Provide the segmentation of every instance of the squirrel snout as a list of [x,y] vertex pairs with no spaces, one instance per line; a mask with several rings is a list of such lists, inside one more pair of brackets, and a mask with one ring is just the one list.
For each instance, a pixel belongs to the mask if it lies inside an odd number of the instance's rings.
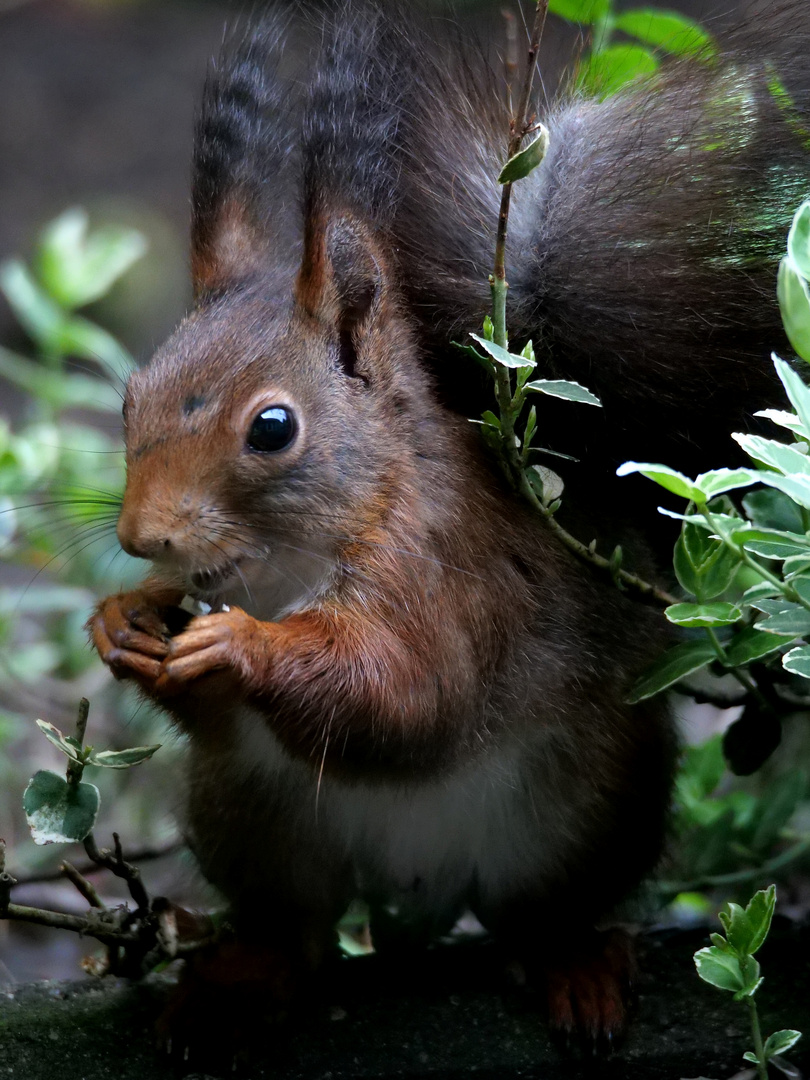
[[122,516],[118,521],[117,533],[120,544],[124,551],[131,556],[150,560],[154,560],[166,555],[171,551],[172,545],[171,539],[166,536],[151,536],[137,528],[137,524]]
[[116,531],[122,548],[128,554],[134,557],[150,560],[165,558],[172,552],[174,545],[167,529],[161,527],[158,521],[151,526],[143,513],[128,509],[125,503],[119,518]]

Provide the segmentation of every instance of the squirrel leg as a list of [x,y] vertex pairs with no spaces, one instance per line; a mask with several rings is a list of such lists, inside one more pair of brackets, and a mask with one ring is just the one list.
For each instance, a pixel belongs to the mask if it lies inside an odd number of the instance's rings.
[[581,931],[573,931],[567,936],[568,946],[533,957],[533,968],[530,972],[540,987],[546,989],[548,1021],[552,1034],[569,1044],[577,1041],[608,1050],[625,1031],[636,972],[635,952],[630,934],[617,928],[601,932],[594,930],[583,935]]
[[577,1046],[605,1051],[610,1050],[626,1029],[637,969],[632,938],[626,931],[617,928],[601,931],[593,928],[593,920],[584,914],[579,919],[572,915],[576,905],[549,905],[539,902],[535,905],[524,903],[501,910],[495,919],[482,920],[494,934],[502,939],[523,968],[527,979],[543,997],[550,1034],[569,1048]]
[[266,917],[269,924],[260,932],[255,928],[224,929],[216,942],[191,955],[186,961],[179,980],[156,1024],[158,1046],[179,1062],[222,1063],[225,1067],[248,1055],[252,1047],[266,1040],[269,1027],[282,1021],[302,998],[334,935],[330,927],[309,925],[302,921],[290,922],[288,914],[276,917],[271,910]]

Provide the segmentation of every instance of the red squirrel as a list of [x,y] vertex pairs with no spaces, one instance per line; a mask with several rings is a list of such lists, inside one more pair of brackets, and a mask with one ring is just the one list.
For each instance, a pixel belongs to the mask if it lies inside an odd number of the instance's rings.
[[[247,36],[210,76],[196,132],[191,256],[196,308],[126,389],[127,484],[117,533],[125,550],[153,564],[140,589],[103,600],[91,622],[93,643],[116,676],[133,679],[187,734],[186,832],[204,873],[229,901],[235,937],[196,961],[187,992],[283,1005],[296,995],[333,945],[335,922],[353,899],[367,901],[378,942],[393,909],[401,939],[424,943],[447,931],[466,909],[522,956],[530,973],[546,986],[551,1026],[601,1040],[623,1029],[632,959],[614,937],[594,930],[659,859],[671,786],[673,736],[665,704],[627,705],[627,688],[659,647],[661,619],[577,562],[509,489],[458,408],[444,371],[454,294],[466,319],[480,295],[464,275],[479,272],[480,234],[476,226],[450,240],[435,214],[437,204],[466,206],[441,113],[421,136],[425,155],[417,158],[420,80],[432,69],[434,105],[448,85],[396,23],[379,12],[346,7],[327,24],[322,47],[304,80],[276,76],[277,33],[272,18]],[[554,176],[572,130],[627,137],[629,100],[665,143],[649,89],[615,103],[569,106],[540,191],[554,205]],[[625,412],[637,410],[644,358],[623,357],[612,329],[633,319],[609,308],[603,313],[612,365],[628,375]],[[571,326],[572,349],[583,334],[599,337],[598,297],[582,293],[584,266],[572,292],[595,323]],[[658,373],[649,373],[654,392],[647,426],[658,432],[673,403],[656,395]],[[587,181],[610,202],[621,173],[595,177],[592,159]],[[178,607],[188,596],[210,608],[177,630]],[[516,331],[525,333],[526,284],[516,275]],[[179,1007],[173,1021],[186,1039],[197,1006]],[[448,162],[433,191],[425,176],[432,155]],[[468,187],[493,199],[496,186],[470,170]],[[514,210],[513,230],[525,248],[526,206]],[[730,147],[717,157],[720,171],[736,168]],[[585,475],[600,475],[601,461],[584,460]],[[689,333],[705,319],[693,306]]]

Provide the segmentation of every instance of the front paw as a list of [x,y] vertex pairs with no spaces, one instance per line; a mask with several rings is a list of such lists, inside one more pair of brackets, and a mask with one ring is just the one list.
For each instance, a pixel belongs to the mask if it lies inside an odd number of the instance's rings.
[[121,679],[132,678],[147,690],[152,690],[160,674],[161,661],[167,656],[169,645],[169,631],[155,597],[143,589],[110,597],[101,602],[87,625],[94,646],[115,677]]
[[226,611],[194,618],[185,630],[169,641],[155,684],[156,692],[167,697],[183,692],[187,687],[203,677],[217,673],[219,683],[225,684],[234,691],[241,689],[253,670],[252,656],[261,650],[262,624],[239,608],[233,607]]

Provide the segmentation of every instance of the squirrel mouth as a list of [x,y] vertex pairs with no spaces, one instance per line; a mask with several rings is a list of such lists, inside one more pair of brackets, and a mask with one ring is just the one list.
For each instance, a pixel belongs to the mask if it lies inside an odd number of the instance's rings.
[[194,589],[202,593],[209,594],[220,589],[227,580],[234,575],[240,560],[234,560],[223,566],[208,567],[193,572],[190,576],[189,580]]

